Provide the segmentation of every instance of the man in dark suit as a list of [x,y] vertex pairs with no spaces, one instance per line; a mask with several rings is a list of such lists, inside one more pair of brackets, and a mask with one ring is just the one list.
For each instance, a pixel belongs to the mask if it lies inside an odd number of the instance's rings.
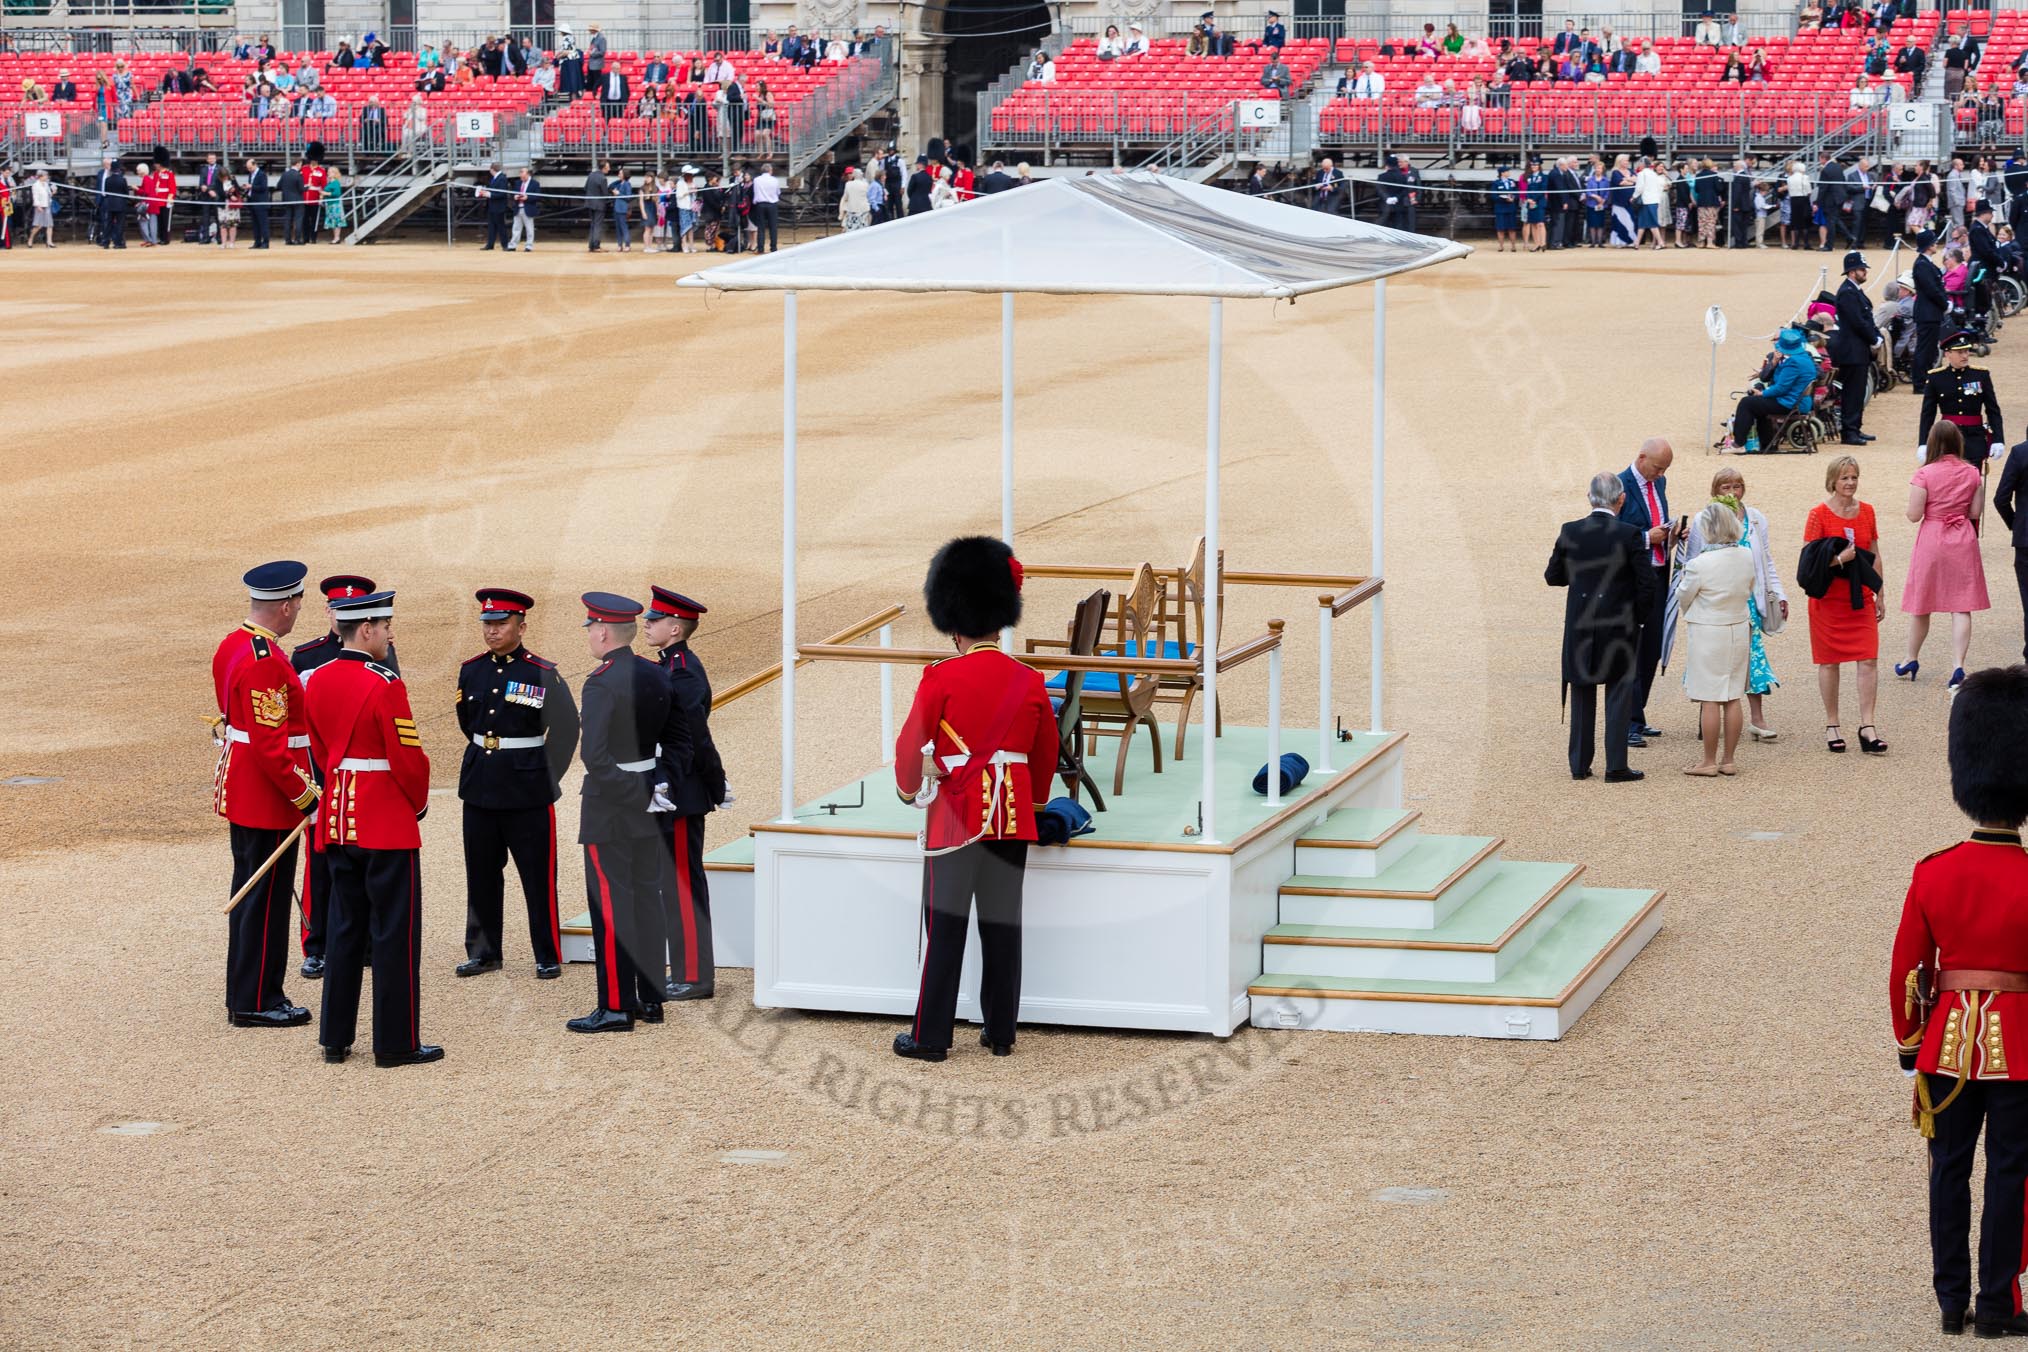
[[643,76],[645,86],[659,86],[669,83],[670,66],[665,61],[651,55],[644,69]]
[[1983,274],[1971,287],[1974,313],[1983,317],[1991,307],[1993,281],[2007,266],[1991,227],[1993,210],[1990,199],[1981,198],[1974,210],[1967,228],[1967,238],[1975,271],[1983,268]]
[[1567,588],[1562,651],[1562,682],[1569,698],[1569,765],[1573,779],[1590,778],[1596,747],[1598,686],[1607,687],[1605,728],[1606,782],[1640,781],[1644,774],[1628,767],[1630,710],[1637,690],[1636,668],[1641,639],[1641,616],[1652,608],[1655,575],[1640,531],[1618,518],[1626,495],[1619,476],[1604,471],[1592,477],[1588,492],[1591,510],[1586,517],[1563,524],[1545,572],[1547,584]]
[[929,157],[919,155],[907,183],[907,215],[912,216],[930,211],[933,181],[928,170]]
[[1931,256],[1937,245],[1937,235],[1926,228],[1915,235],[1917,256],[1911,270],[1915,297],[1913,317],[1916,337],[1912,369],[1912,389],[1919,394],[1924,392],[1928,373],[1937,366],[1941,325],[1947,311],[1948,300],[1941,270]]
[[616,67],[606,73],[599,86],[599,95],[604,116],[609,119],[622,116],[626,111],[629,103],[630,85],[627,77]]
[[111,182],[119,173],[118,163],[113,156],[105,156],[96,187],[97,195],[95,206],[95,240],[103,249],[111,246],[110,226],[113,202],[109,195]]
[[1333,160],[1326,158],[1318,166],[1312,189],[1312,205],[1316,209],[1335,216],[1343,214],[1348,185],[1344,174],[1336,168]]
[[1671,550],[1677,537],[1669,516],[1666,473],[1673,460],[1673,449],[1665,438],[1651,437],[1643,443],[1633,462],[1618,475],[1624,495],[1616,519],[1639,528],[1643,535],[1646,563],[1651,569],[1650,581],[1640,594],[1645,597],[1640,611],[1641,633],[1637,652],[1635,705],[1630,714],[1626,741],[1630,745],[1644,745],[1647,737],[1661,735],[1647,720],[1647,701],[1652,690],[1662,644]]
[[1414,231],[1412,195],[1409,189],[1409,177],[1404,166],[1405,156],[1401,162],[1393,164],[1376,176],[1375,183],[1380,202],[1379,223],[1384,227],[1406,231]]
[[1841,213],[1845,208],[1847,189],[1844,169],[1833,155],[1827,154],[1821,158],[1817,201],[1825,222],[1819,231],[1821,251],[1832,251],[1832,234],[1842,228]]
[[1735,158],[1727,193],[1727,216],[1726,245],[1730,248],[1746,248],[1751,243],[1755,217],[1754,202],[1754,181],[1749,162],[1745,157]]
[[2028,441],[2012,447],[2003,467],[1993,499],[1995,510],[2009,529],[2014,549],[2014,571],[2022,604],[2024,620],[2024,660],[2028,660]]
[[285,245],[297,245],[305,242],[301,235],[301,208],[304,198],[304,186],[302,173],[296,164],[287,164],[281,174],[278,185],[283,220],[285,227]]
[[1829,338],[1829,352],[1841,385],[1841,444],[1858,446],[1875,440],[1861,429],[1873,352],[1881,340],[1870,303],[1863,289],[1869,272],[1865,259],[1858,252],[1849,252],[1843,257],[1845,279],[1835,296],[1837,323]]
[[1018,186],[1014,177],[1006,172],[1004,162],[996,159],[992,164],[989,172],[979,182],[979,192],[983,195],[990,195],[1009,190]]
[[483,251],[491,251],[497,243],[501,250],[510,251],[510,223],[515,204],[515,190],[512,182],[506,175],[501,164],[496,162],[492,165],[490,175],[482,191],[485,201],[487,216],[487,235]]
[[101,242],[111,248],[124,250],[126,246],[125,232],[130,208],[132,190],[117,160],[111,162],[103,177],[102,200],[106,205],[107,214],[102,229]]
[[246,163],[248,178],[247,202],[250,215],[253,240],[252,249],[266,249],[270,247],[270,203],[272,194],[268,175],[263,165],[256,159],[249,158]]
[[198,198],[202,204],[198,227],[200,243],[212,242],[217,236],[217,217],[224,198],[222,188],[224,171],[218,163],[216,153],[208,153],[198,175]]

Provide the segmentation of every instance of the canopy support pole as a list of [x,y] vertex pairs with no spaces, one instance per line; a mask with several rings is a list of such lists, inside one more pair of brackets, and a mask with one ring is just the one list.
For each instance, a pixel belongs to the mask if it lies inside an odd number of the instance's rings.
[[[1014,542],[1014,293],[1003,291],[1001,299],[1001,533],[1003,541],[1012,549]],[[1015,632],[1011,627],[1001,632],[1002,651],[1013,653]]]
[[[1373,354],[1373,386],[1371,541],[1370,576],[1384,579],[1385,437],[1386,405],[1386,320],[1387,280],[1383,277],[1375,282],[1375,308]],[[1370,732],[1379,733],[1383,727],[1384,615],[1385,593],[1376,593],[1371,600]]]
[[795,813],[795,679],[797,659],[796,585],[797,415],[797,292],[784,291],[783,488],[780,715],[781,719],[781,796],[779,822],[792,824]]
[[1219,647],[1222,574],[1219,531],[1222,388],[1222,299],[1211,299],[1209,322],[1205,513],[1206,578],[1198,658],[1203,672],[1203,700],[1200,712],[1203,774],[1201,812],[1201,840],[1207,843],[1218,841],[1214,811],[1216,792],[1217,659]]

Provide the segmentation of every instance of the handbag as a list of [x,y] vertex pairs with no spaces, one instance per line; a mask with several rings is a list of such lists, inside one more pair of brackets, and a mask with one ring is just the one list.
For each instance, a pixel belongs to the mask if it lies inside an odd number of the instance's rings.
[[1884,213],[1890,210],[1891,204],[1884,188],[1877,188],[1870,204],[1874,210]]

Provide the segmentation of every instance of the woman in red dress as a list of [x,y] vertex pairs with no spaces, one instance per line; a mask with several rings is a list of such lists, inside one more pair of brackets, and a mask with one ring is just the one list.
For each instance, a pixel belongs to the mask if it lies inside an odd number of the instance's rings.
[[[1885,613],[1884,597],[1866,587],[1860,608],[1853,608],[1847,587],[1834,585],[1826,596],[1809,599],[1809,622],[1813,659],[1826,718],[1827,748],[1834,753],[1847,750],[1839,731],[1840,666],[1848,662],[1856,664],[1861,723],[1857,729],[1862,751],[1875,755],[1887,750],[1873,723],[1878,681],[1879,624]],[[1855,457],[1839,456],[1826,467],[1827,498],[1811,510],[1804,530],[1804,543],[1842,535],[1848,542],[1837,562],[1850,564],[1859,552],[1871,553],[1874,568],[1885,578],[1874,508],[1856,498],[1860,469]]]

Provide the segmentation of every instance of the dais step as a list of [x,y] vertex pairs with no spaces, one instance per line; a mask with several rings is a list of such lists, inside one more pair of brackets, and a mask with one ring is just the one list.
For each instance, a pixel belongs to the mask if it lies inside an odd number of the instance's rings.
[[1498,864],[1478,891],[1434,928],[1279,924],[1264,936],[1264,969],[1288,975],[1490,983],[1509,973],[1577,903],[1582,889],[1576,885],[1584,870],[1582,865],[1509,861]]
[[1299,873],[1280,886],[1279,918],[1285,924],[1391,927],[1430,930],[1443,923],[1486,882],[1500,862],[1500,837],[1424,836],[1391,865],[1368,878]]
[[1491,983],[1337,977],[1268,972],[1250,986],[1251,1020],[1255,1026],[1549,1040],[1560,1038],[1661,927],[1663,893],[1645,890],[1579,888],[1576,903],[1507,973]]
[[1337,810],[1297,841],[1295,870],[1297,874],[1371,878],[1400,861],[1421,839],[1418,823],[1420,811],[1395,808],[1349,808]]

